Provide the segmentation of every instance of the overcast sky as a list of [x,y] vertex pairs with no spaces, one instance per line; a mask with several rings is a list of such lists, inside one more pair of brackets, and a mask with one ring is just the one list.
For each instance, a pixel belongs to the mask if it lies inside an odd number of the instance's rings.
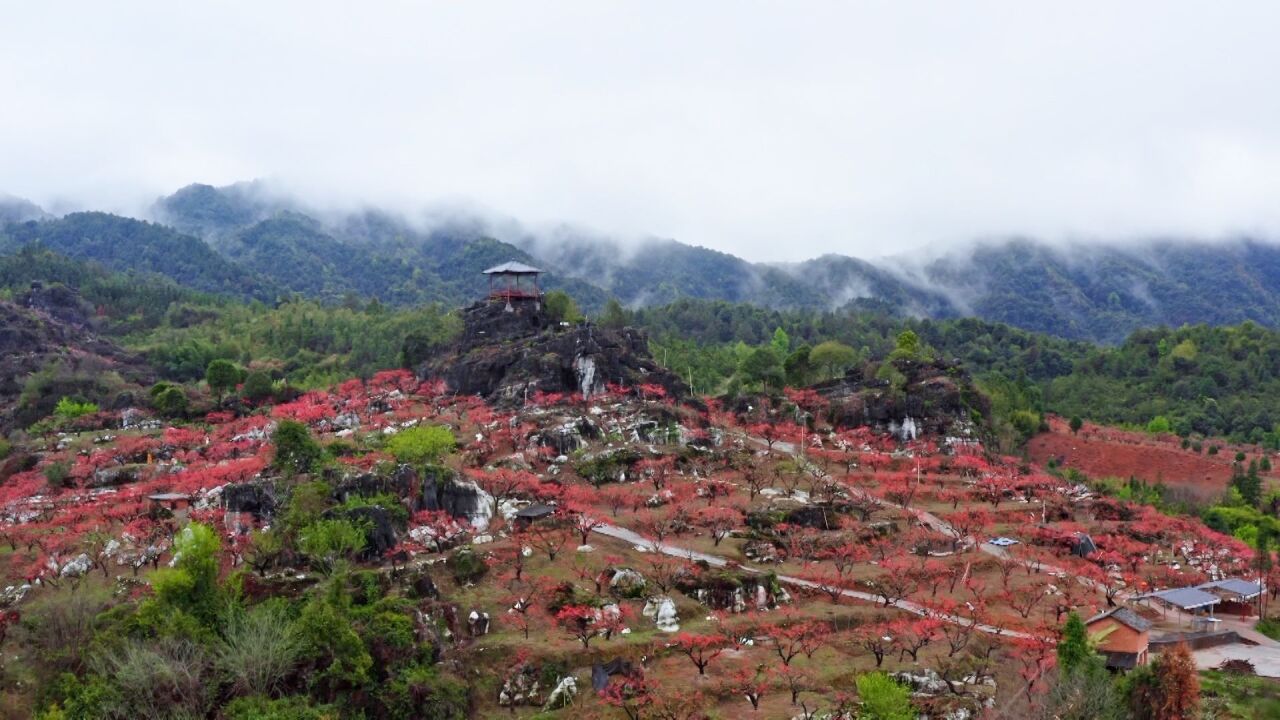
[[1238,232],[1280,234],[1280,3],[891,2],[841,3],[656,2],[368,3],[293,2],[103,2],[10,2],[0,11],[0,190],[55,207],[89,206],[128,209],[189,183],[271,178],[318,202],[367,201],[403,209],[442,205],[472,205],[535,225],[562,221],[621,236],[661,235],[762,260],[798,259],[829,251],[869,257],[996,234],[1123,238],[1152,234],[1215,236]]

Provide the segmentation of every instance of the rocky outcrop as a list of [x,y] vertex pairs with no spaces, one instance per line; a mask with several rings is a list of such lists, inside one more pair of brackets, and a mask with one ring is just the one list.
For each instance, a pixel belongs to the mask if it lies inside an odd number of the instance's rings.
[[631,661],[624,658],[616,658],[606,663],[594,662],[592,668],[592,688],[597,692],[603,691],[608,684],[610,677],[615,675],[630,676],[636,674],[636,668]]
[[500,706],[511,707],[526,705],[541,705],[542,698],[541,668],[533,663],[523,663],[515,669],[504,681],[499,693],[498,701]]
[[475,484],[457,477],[452,471],[448,471],[440,477],[436,478],[428,477],[424,484],[421,510],[445,511],[452,517],[469,522],[472,526],[479,530],[486,528],[493,514],[493,497]]
[[[49,414],[59,398],[80,396],[98,403],[103,408],[116,407],[115,395],[155,383],[156,375],[140,358],[97,336],[85,304],[72,289],[57,285],[35,287],[13,302],[0,302],[0,433],[29,425]],[[39,395],[23,405],[18,402],[24,385],[33,374],[46,370]]]
[[921,712],[919,717],[929,720],[968,720],[985,716],[994,703],[996,694],[996,683],[994,677],[986,675],[980,677],[972,675],[948,679],[931,669],[925,668],[918,671],[903,671],[890,674],[893,678],[910,689],[914,699]]
[[241,483],[229,484],[222,489],[223,509],[229,513],[248,513],[260,520],[270,520],[283,502],[274,484],[268,481],[255,480]]
[[742,572],[720,571],[707,573],[692,573],[677,579],[676,588],[714,610],[736,613],[746,612],[750,609],[769,610],[791,602],[791,597],[772,574],[759,575]]
[[342,511],[342,517],[355,523],[365,529],[365,546],[361,555],[367,559],[379,558],[397,544],[396,530],[390,512],[385,508],[374,505],[350,508]]
[[816,391],[830,402],[833,422],[838,426],[851,427],[869,426],[878,431],[892,434],[904,441],[927,435],[937,437],[966,437],[985,433],[979,422],[990,415],[990,401],[975,388],[969,375],[957,362],[900,360],[891,361],[890,370],[883,370],[868,377],[864,369],[853,369],[842,378],[813,386]]
[[353,497],[366,497],[385,493],[401,497],[409,497],[415,494],[420,481],[417,471],[410,466],[401,464],[392,474],[363,473],[341,477],[335,484],[335,496],[339,501],[344,502]]
[[131,464],[105,468],[94,472],[87,483],[88,487],[93,488],[114,487],[134,483],[139,479],[144,465]]
[[618,597],[627,598],[639,597],[643,592],[647,584],[646,580],[643,575],[634,569],[626,568],[611,569],[604,572],[612,574],[608,581],[610,592]]
[[687,389],[677,376],[658,366],[649,355],[647,338],[643,332],[632,328],[612,329],[586,324],[567,326],[552,322],[541,305],[532,301],[518,301],[509,307],[500,302],[480,302],[463,311],[464,331],[452,349],[418,369],[421,376],[442,379],[453,393],[479,396],[496,405],[510,407],[521,405],[538,393],[575,395],[587,399],[603,393],[609,383],[629,387],[645,384],[661,385],[671,397],[686,397]]
[[642,611],[642,616],[652,618],[657,629],[662,632],[670,633],[679,631],[679,620],[676,606],[673,600],[665,595],[648,599]]
[[38,282],[33,282],[28,290],[15,298],[15,302],[23,307],[41,311],[60,323],[76,328],[86,328],[92,325],[90,321],[92,306],[81,298],[78,292],[60,283],[55,283],[48,285]]
[[560,679],[548,696],[548,700],[543,707],[543,711],[550,711],[567,707],[573,704],[578,692],[576,677],[570,675]]

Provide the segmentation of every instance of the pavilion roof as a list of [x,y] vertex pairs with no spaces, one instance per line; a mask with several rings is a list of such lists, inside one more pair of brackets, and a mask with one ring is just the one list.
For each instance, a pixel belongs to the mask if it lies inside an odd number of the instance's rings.
[[539,274],[544,272],[543,270],[520,262],[512,261],[500,264],[483,271],[483,274],[489,275],[498,274]]

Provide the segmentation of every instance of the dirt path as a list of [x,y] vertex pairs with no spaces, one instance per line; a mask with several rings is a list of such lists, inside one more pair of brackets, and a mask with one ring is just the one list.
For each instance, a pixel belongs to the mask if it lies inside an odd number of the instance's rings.
[[[656,552],[697,562],[701,561],[715,567],[725,567],[729,562],[727,558],[688,549],[666,543],[658,543],[624,527],[612,525],[602,525],[595,528],[595,532],[630,543],[647,551]],[[961,617],[937,612],[917,603],[905,600],[896,600],[891,606],[922,617],[932,617],[955,625],[970,625],[971,621]],[[1004,637],[1031,638],[1030,634],[984,624],[978,624],[974,627],[981,632]],[[823,589],[819,583],[787,575],[777,575],[779,582],[793,586],[814,589]],[[840,594],[845,597],[885,605],[880,597],[870,593],[848,589],[841,589]],[[747,572],[764,574],[765,570],[743,565],[742,569]]]

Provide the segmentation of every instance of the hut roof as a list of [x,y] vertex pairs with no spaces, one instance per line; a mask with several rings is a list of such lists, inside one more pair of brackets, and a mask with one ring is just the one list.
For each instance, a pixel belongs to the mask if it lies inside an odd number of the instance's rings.
[[494,266],[482,272],[486,275],[501,274],[539,274],[545,271],[538,268],[518,262],[513,261]]
[[189,500],[190,496],[186,494],[167,492],[148,495],[148,499],[155,501],[168,501]]
[[1086,622],[1086,626],[1109,617],[1139,632],[1149,631],[1153,624],[1127,608],[1121,607],[1117,607],[1108,611],[1100,613],[1090,618]]
[[526,507],[516,512],[515,517],[523,519],[536,519],[548,516],[555,512],[555,508],[544,504],[535,504]]

